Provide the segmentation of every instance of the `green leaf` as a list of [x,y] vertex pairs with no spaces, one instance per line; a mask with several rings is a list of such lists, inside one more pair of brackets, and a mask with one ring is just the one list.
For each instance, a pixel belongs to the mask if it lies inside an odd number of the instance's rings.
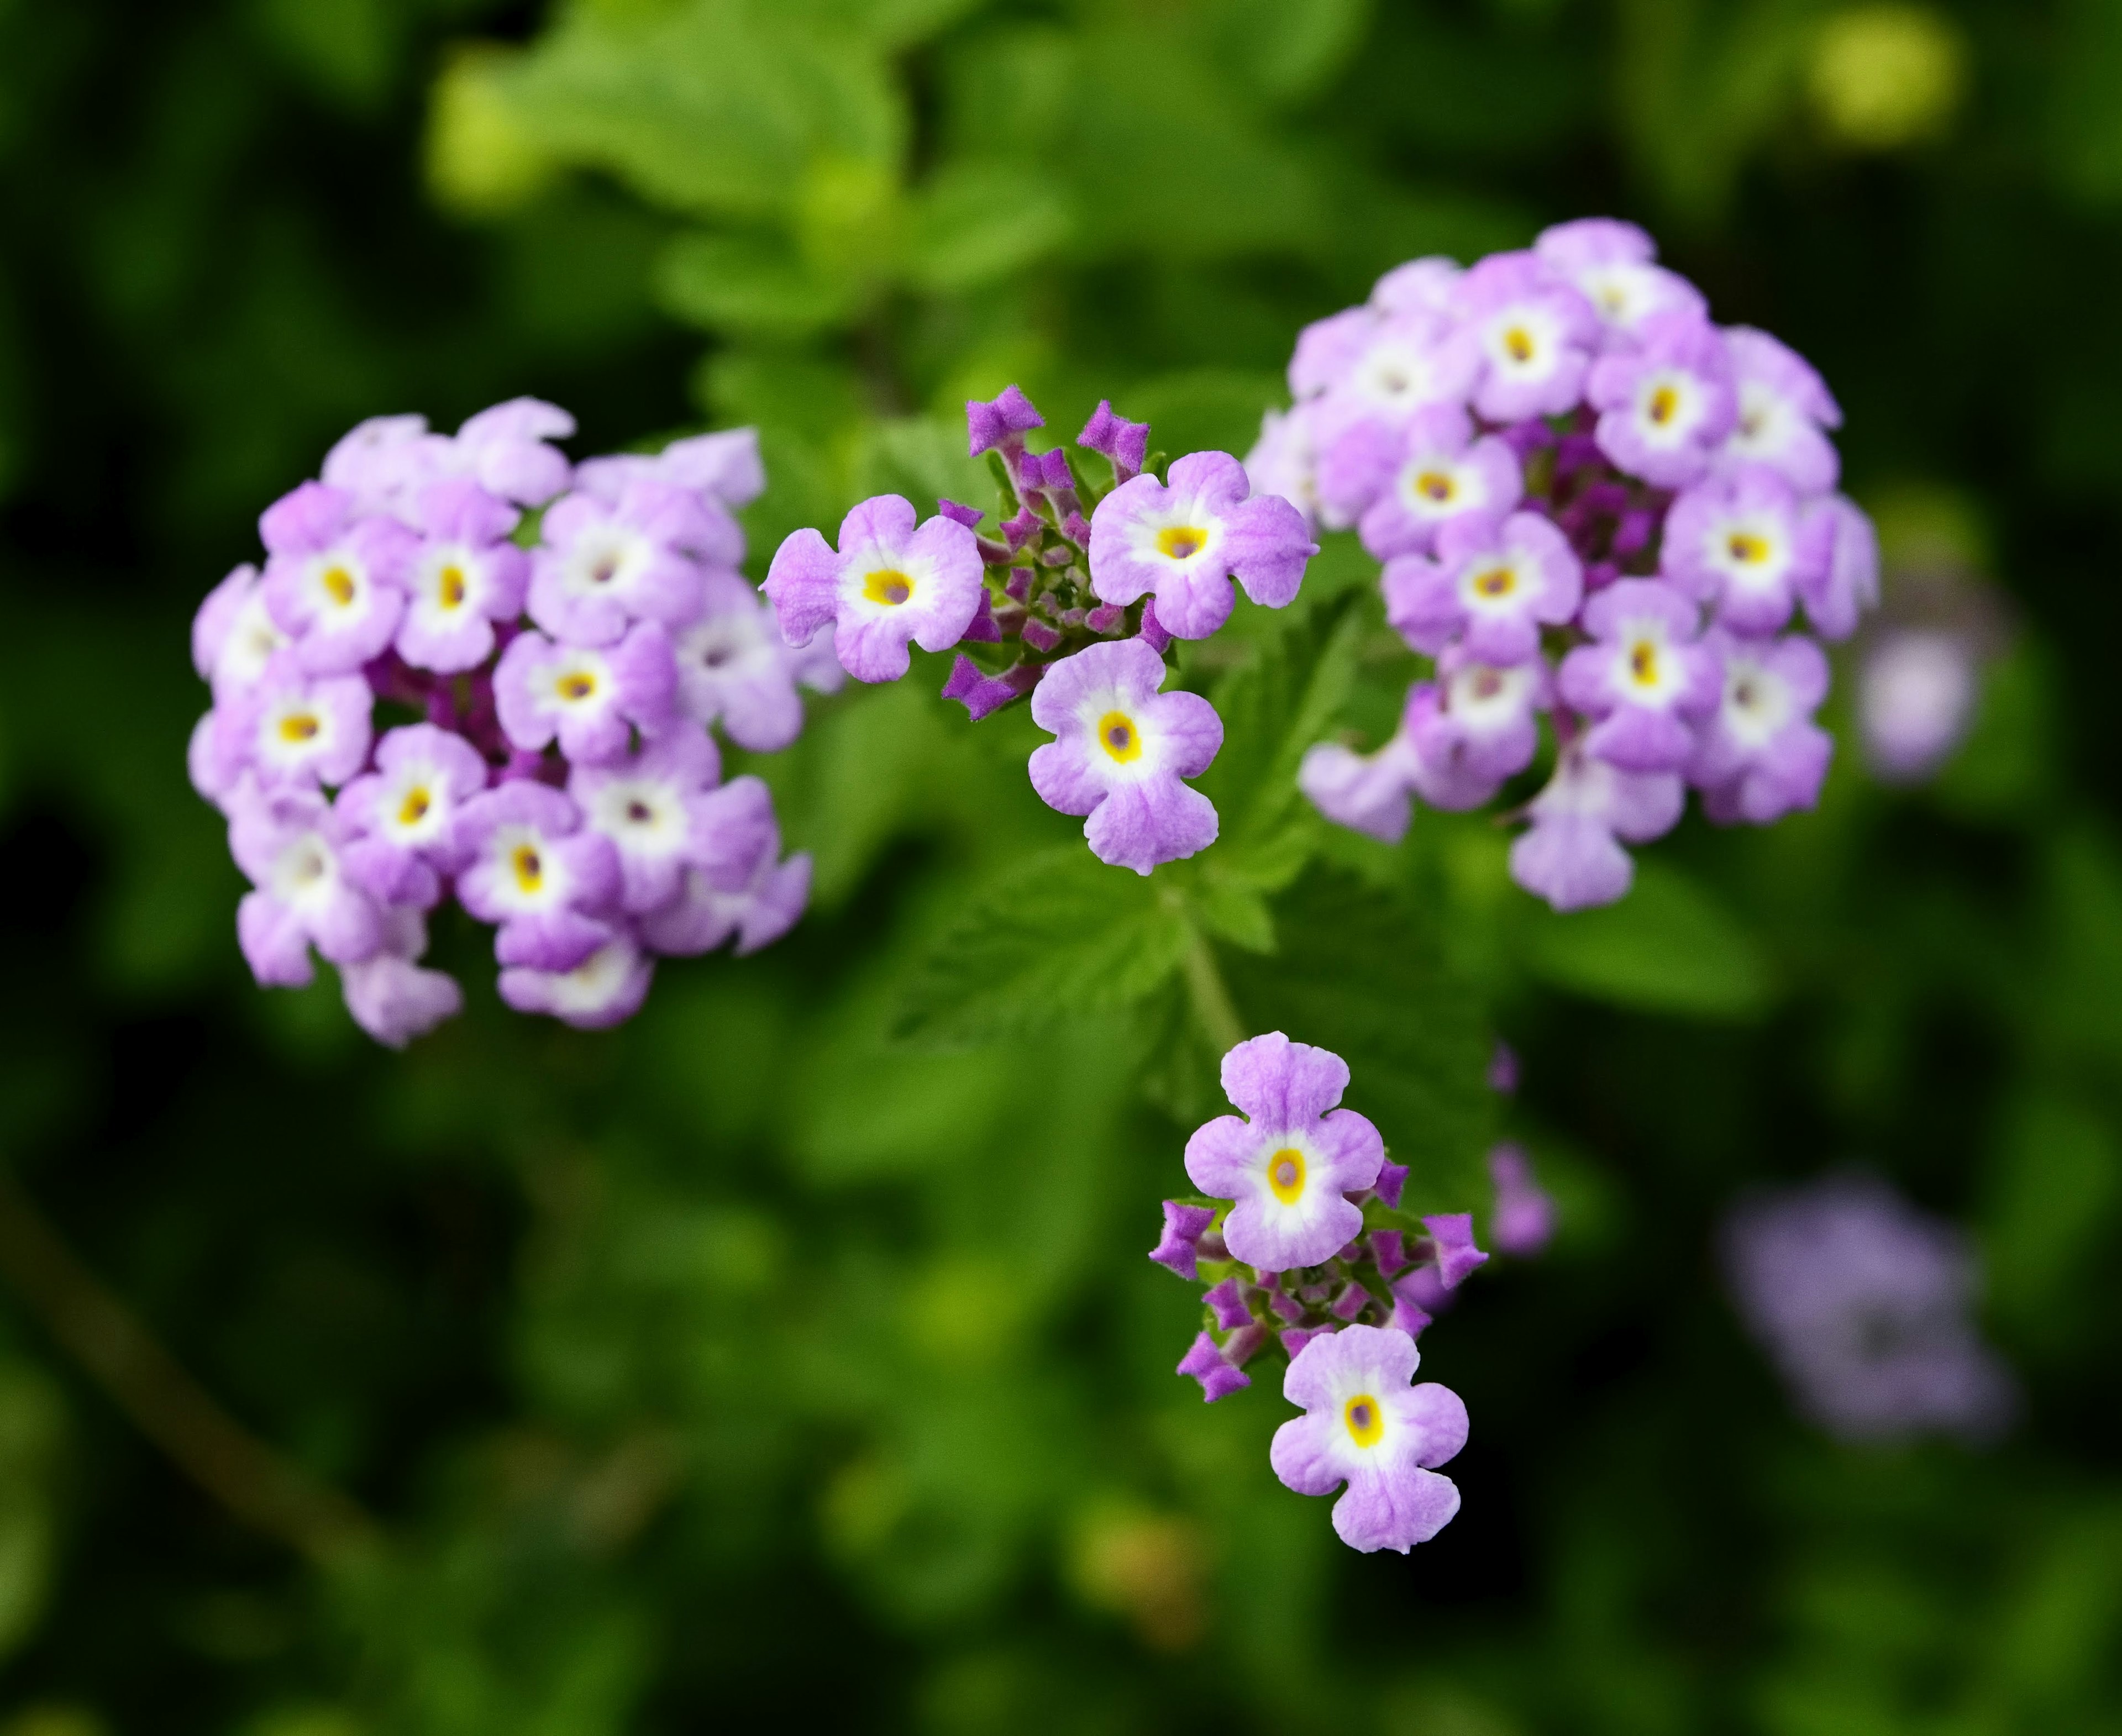
[[1531,975],[1554,986],[1591,999],[1640,1010],[1714,1020],[1745,1020],[1760,1017],[1769,1006],[1775,987],[1769,963],[1746,929],[1706,889],[1667,861],[1638,858],[1634,889],[1618,904],[1563,914],[1535,903],[1521,907],[1518,938],[1521,959]]
[[947,166],[920,192],[914,206],[904,264],[906,276],[920,288],[958,293],[997,282],[1054,252],[1068,239],[1073,226],[1063,189],[1028,169],[999,164],[962,163]]
[[654,288],[660,304],[675,316],[705,327],[784,335],[799,335],[839,324],[851,315],[857,301],[853,285],[819,273],[785,242],[769,235],[695,234],[680,236],[666,246],[654,271]]
[[980,1043],[1039,1029],[1081,1015],[1116,1012],[1147,999],[1172,977],[1193,936],[1180,901],[1149,879],[1101,864],[1079,845],[1032,856],[989,883],[942,931],[913,974],[896,1025],[900,1035],[944,1046]]

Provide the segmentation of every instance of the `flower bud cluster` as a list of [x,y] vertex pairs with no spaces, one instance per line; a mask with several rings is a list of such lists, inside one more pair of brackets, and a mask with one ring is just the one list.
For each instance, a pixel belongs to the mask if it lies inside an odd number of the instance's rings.
[[460,1010],[461,990],[450,976],[423,967],[428,915],[448,895],[495,927],[500,995],[512,1006],[591,1028],[624,1020],[643,1002],[657,955],[762,947],[788,929],[808,898],[809,858],[783,858],[770,795],[755,777],[723,782],[714,726],[740,746],[765,752],[788,746],[803,724],[798,685],[836,686],[839,668],[787,646],[739,567],[745,542],[733,513],[764,486],[750,430],[680,440],[657,456],[617,455],[573,464],[554,444],[575,427],[564,410],[528,398],[493,407],[443,436],[416,416],[372,418],[338,442],[321,469],[261,516],[264,567],[240,566],[208,598],[194,621],[194,661],[214,695],[189,746],[194,784],[228,817],[232,855],[254,884],[237,912],[241,946],[260,985],[301,986],[312,979],[311,948],[338,968],[349,1011],[379,1041],[399,1046]]
[[[1557,750],[1549,782],[1528,803],[1510,864],[1519,883],[1563,910],[1613,902],[1633,880],[1627,844],[1652,840],[1676,824],[1692,785],[1713,822],[1767,824],[1816,801],[1833,744],[1811,719],[1829,689],[1829,664],[1816,637],[1847,638],[1877,596],[1877,544],[1868,519],[1836,489],[1838,406],[1814,369],[1766,333],[1712,324],[1701,292],[1657,262],[1652,239],[1632,225],[1593,218],[1548,229],[1530,250],[1489,255],[1470,268],[1423,259],[1388,273],[1367,301],[1303,331],[1288,369],[1294,408],[1269,415],[1247,467],[1259,484],[1301,504],[1315,525],[1355,530],[1381,562],[1388,621],[1433,667],[1409,692],[1399,730],[1376,754],[1322,743],[1303,764],[1302,786],[1329,818],[1391,841],[1405,832],[1415,797],[1443,810],[1480,807],[1535,761],[1546,712]],[[1801,610],[1812,635],[1790,630]]]
[[790,646],[811,646],[830,628],[832,650],[846,672],[867,683],[900,679],[910,668],[909,644],[958,653],[943,691],[979,720],[1027,695],[1035,722],[1057,738],[1031,756],[1030,777],[1040,797],[1059,812],[1086,817],[1086,839],[1101,860],[1143,873],[1208,847],[1218,833],[1214,806],[1184,781],[1205,772],[1222,745],[1222,723],[1208,701],[1185,691],[1162,692],[1173,639],[1203,640],[1221,628],[1235,608],[1234,581],[1255,603],[1283,608],[1295,598],[1314,544],[1300,512],[1284,499],[1255,492],[1243,466],[1227,453],[1194,453],[1164,466],[1147,452],[1148,425],[1125,421],[1101,403],[1077,443],[1103,460],[1095,467],[1063,449],[1033,453],[1026,439],[1045,419],[1014,385],[993,400],[967,404],[970,453],[987,457],[999,492],[994,511],[946,500],[925,523],[903,497],[882,496],[858,505],[843,524],[836,548],[814,529],[794,532],[776,553],[764,587]]

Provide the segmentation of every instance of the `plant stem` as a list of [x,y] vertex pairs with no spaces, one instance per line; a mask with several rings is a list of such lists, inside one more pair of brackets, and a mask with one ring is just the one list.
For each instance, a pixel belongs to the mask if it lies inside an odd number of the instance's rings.
[[242,1523],[279,1538],[319,1564],[338,1562],[377,1538],[376,1524],[348,1497],[312,1478],[231,1418],[156,1339],[133,1313],[81,1261],[11,1176],[0,1170],[0,1270],[59,1341],[140,1429],[198,1485]]
[[1190,1005],[1202,1029],[1220,1053],[1225,1053],[1246,1040],[1246,1034],[1208,939],[1197,931],[1184,964]]

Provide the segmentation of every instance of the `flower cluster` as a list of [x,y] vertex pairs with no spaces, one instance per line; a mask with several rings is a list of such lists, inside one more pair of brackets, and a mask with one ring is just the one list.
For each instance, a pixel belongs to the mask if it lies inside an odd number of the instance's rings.
[[1633,225],[1595,218],[1548,229],[1529,250],[1489,256],[1465,270],[1445,259],[1419,259],[1386,274],[1367,301],[1303,331],[1288,370],[1294,408],[1269,415],[1248,466],[1258,484],[1300,504],[1315,525],[1354,530],[1382,566],[1388,621],[1433,670],[1409,691],[1396,734],[1375,754],[1322,743],[1303,764],[1302,786],[1330,819],[1390,840],[1405,833],[1415,797],[1445,810],[1482,806],[1539,755],[1539,714],[1549,715],[1556,756],[1510,857],[1517,880],[1563,910],[1612,902],[1632,881],[1627,844],[1655,838],[1677,823],[1691,784],[1713,822],[1766,824],[1816,800],[1832,746],[1812,718],[1829,687],[1828,662],[1815,637],[1790,629],[1801,610],[1814,635],[1846,638],[1877,595],[1877,546],[1868,519],[1839,492],[1835,400],[1807,362],[1764,332],[1713,325],[1699,291],[1656,262],[1653,243]]
[[449,892],[474,917],[495,925],[501,996],[513,1007],[594,1027],[628,1018],[646,995],[656,955],[761,947],[788,929],[808,898],[808,857],[783,859],[769,793],[755,777],[723,782],[713,726],[747,749],[785,748],[802,727],[799,684],[830,688],[839,668],[787,646],[738,567],[745,544],[733,513],[764,486],[750,430],[684,439],[655,456],[617,455],[573,464],[553,442],[574,432],[566,412],[527,398],[493,407],[444,436],[414,415],[364,422],[332,448],[321,469],[261,516],[264,567],[240,566],[208,598],[194,621],[194,660],[214,696],[189,744],[192,781],[228,818],[232,854],[254,885],[238,908],[239,941],[260,985],[301,986],[312,978],[311,948],[338,968],[349,1011],[378,1040],[398,1046],[460,1010],[459,984],[423,965],[428,915]]
[[1061,813],[1085,816],[1087,841],[1101,860],[1143,873],[1207,848],[1218,834],[1214,806],[1184,781],[1205,772],[1222,745],[1222,723],[1207,700],[1186,691],[1163,691],[1171,641],[1206,639],[1231,616],[1238,586],[1257,604],[1282,608],[1295,598],[1314,544],[1301,513],[1285,499],[1255,492],[1243,466],[1227,453],[1194,452],[1169,464],[1148,453],[1148,425],[1124,421],[1102,402],[1077,444],[1101,458],[1108,480],[1063,449],[1034,453],[1026,439],[1045,419],[1014,385],[993,400],[967,404],[970,455],[987,455],[1000,493],[994,514],[946,499],[925,522],[903,497],[883,496],[860,503],[845,518],[835,548],[814,529],[794,532],[775,554],[764,587],[789,646],[827,642],[846,672],[865,682],[897,680],[909,670],[909,644],[958,653],[943,691],[978,719],[1028,695],[1034,721],[1057,739],[1031,754],[1030,777],[1040,798]]

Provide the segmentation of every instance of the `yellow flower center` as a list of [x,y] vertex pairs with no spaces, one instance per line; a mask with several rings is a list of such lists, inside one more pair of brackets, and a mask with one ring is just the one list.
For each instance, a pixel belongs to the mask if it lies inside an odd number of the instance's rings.
[[350,605],[355,595],[355,583],[353,575],[342,565],[334,564],[323,573],[320,581],[327,592],[338,604],[343,607]]
[[1522,326],[1512,327],[1504,335],[1503,346],[1513,361],[1521,364],[1529,362],[1535,353],[1536,345],[1531,335]]
[[1661,385],[1652,392],[1647,407],[1647,413],[1652,424],[1662,427],[1672,418],[1679,407],[1679,394],[1671,385]]
[[1638,640],[1632,648],[1629,657],[1629,669],[1632,678],[1639,684],[1647,686],[1654,685],[1659,679],[1659,670],[1657,646],[1648,640]]
[[1344,1423],[1351,1437],[1358,1446],[1367,1449],[1376,1444],[1383,1434],[1382,1414],[1374,1395],[1362,1393],[1350,1398],[1344,1407]]
[[1731,559],[1741,563],[1755,563],[1766,560],[1769,551],[1766,539],[1747,532],[1737,532],[1728,536],[1727,546]]
[[556,684],[556,690],[563,699],[571,702],[582,701],[591,696],[596,689],[596,678],[589,673],[577,670],[562,676]]
[[1456,492],[1454,480],[1448,474],[1428,470],[1417,478],[1415,486],[1417,492],[1431,502],[1441,504],[1450,502]]
[[465,576],[461,568],[454,562],[443,567],[438,576],[439,600],[441,607],[446,609],[454,609],[462,605],[467,594],[467,585]]
[[512,856],[512,866],[520,889],[526,894],[537,892],[542,883],[542,861],[535,846],[526,843],[517,847]]
[[1204,546],[1208,538],[1207,531],[1201,527],[1180,525],[1166,527],[1159,532],[1157,539],[1158,548],[1167,558],[1176,560],[1183,560],[1196,553]]
[[1138,758],[1142,752],[1142,745],[1138,730],[1129,716],[1115,709],[1106,713],[1097,724],[1097,735],[1101,745],[1113,761],[1125,763]]
[[1267,1177],[1270,1188],[1278,1200],[1285,1205],[1295,1205],[1303,1192],[1306,1174],[1304,1155],[1297,1148],[1284,1147],[1273,1153],[1267,1166]]
[[279,730],[283,740],[292,743],[308,741],[313,739],[320,732],[320,720],[313,713],[295,712],[285,716],[280,722]]
[[895,607],[905,604],[914,593],[913,580],[903,572],[890,569],[881,569],[869,573],[864,580],[863,594],[869,600]]
[[1514,587],[1515,576],[1513,570],[1508,566],[1497,566],[1479,575],[1474,581],[1474,588],[1479,595],[1492,599],[1503,597],[1509,594]]
[[410,827],[420,821],[429,811],[432,800],[425,788],[416,787],[408,792],[399,812],[398,819],[401,826]]

